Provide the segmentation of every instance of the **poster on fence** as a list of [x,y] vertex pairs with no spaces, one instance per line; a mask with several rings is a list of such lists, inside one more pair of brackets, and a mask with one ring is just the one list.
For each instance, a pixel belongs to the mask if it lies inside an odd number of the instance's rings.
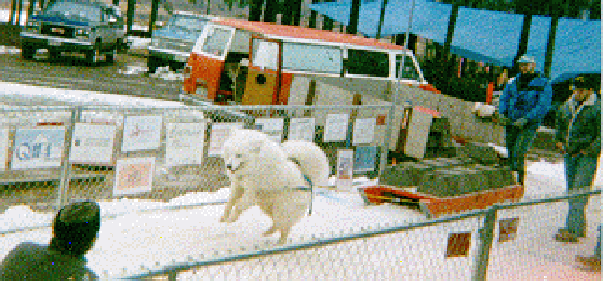
[[60,167],[61,165],[64,148],[65,134],[65,126],[50,126],[43,128],[17,129],[15,135],[14,148],[11,164],[12,169],[26,169],[41,168]]
[[353,183],[353,150],[349,149],[339,149],[337,152],[337,185],[336,183],[337,188],[345,190],[351,190]]
[[7,168],[8,161],[9,135],[10,130],[7,128],[0,128],[0,170],[6,170]]
[[328,114],[326,120],[326,124],[324,130],[324,142],[328,142],[345,141],[347,136],[348,123],[349,119],[349,114]]
[[352,141],[353,145],[364,144],[370,143],[373,141],[375,132],[376,120],[375,118],[359,118],[355,120],[353,130],[352,137]]
[[281,144],[282,139],[284,123],[284,118],[257,118],[255,122],[256,129],[266,134],[274,141]]
[[207,121],[191,123],[166,123],[166,141],[165,164],[169,166],[178,165],[198,165],[202,163],[204,152],[205,134],[207,126]]
[[304,140],[312,142],[314,141],[315,133],[315,118],[292,118],[290,123],[288,137],[289,140]]
[[124,123],[122,146],[122,151],[125,152],[136,151],[141,150],[156,149],[160,147],[160,143],[162,123],[162,116],[127,116]]
[[223,145],[226,140],[230,135],[232,131],[244,128],[244,124],[239,122],[237,123],[213,123],[211,127],[210,141],[208,151],[209,157],[220,157],[223,152]]
[[80,123],[76,123],[73,132],[70,155],[70,162],[77,163],[112,164],[112,155],[117,127],[115,125]]
[[377,147],[373,146],[366,146],[362,147],[356,147],[354,158],[354,172],[367,172],[374,171],[376,167]]
[[134,194],[152,191],[152,179],[155,162],[155,158],[151,157],[146,158],[139,158],[119,159],[117,162],[116,180],[113,189],[113,194],[114,196]]

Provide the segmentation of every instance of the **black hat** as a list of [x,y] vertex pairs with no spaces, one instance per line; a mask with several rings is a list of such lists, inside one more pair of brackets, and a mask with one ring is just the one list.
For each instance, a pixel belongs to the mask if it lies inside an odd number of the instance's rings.
[[598,75],[583,75],[575,78],[572,83],[575,88],[584,89],[592,89],[596,90],[600,89],[601,83],[601,77]]

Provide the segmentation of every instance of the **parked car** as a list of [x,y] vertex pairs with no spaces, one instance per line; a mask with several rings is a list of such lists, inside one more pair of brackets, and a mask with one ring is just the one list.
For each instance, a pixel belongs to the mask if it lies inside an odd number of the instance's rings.
[[78,2],[70,0],[64,0],[55,2],[39,13],[34,15],[29,18],[24,29],[21,33],[22,55],[23,59],[31,59],[39,49],[47,49],[50,57],[57,57],[63,52],[84,54],[87,61],[91,64],[97,63],[104,54],[106,61],[112,62],[118,49],[123,45],[125,33],[124,22],[119,7],[101,2]]
[[178,12],[172,16],[164,27],[153,32],[150,44],[148,48],[149,53],[148,58],[147,65],[149,73],[155,73],[158,67],[168,66],[173,70],[182,69],[184,66],[195,43],[202,32],[204,27],[214,17],[203,15],[199,15],[183,12]]

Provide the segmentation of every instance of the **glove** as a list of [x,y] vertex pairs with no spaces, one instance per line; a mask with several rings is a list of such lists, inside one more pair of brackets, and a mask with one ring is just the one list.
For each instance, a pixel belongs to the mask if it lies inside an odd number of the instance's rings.
[[517,119],[513,124],[513,126],[519,127],[523,127],[524,126],[528,123],[528,119],[524,118],[519,118],[521,119]]
[[498,122],[501,126],[505,126],[509,124],[510,120],[503,114],[499,114],[498,117]]

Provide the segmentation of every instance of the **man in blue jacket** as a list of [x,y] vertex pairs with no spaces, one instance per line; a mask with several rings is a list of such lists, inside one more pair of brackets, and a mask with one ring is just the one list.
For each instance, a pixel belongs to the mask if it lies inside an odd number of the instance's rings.
[[48,246],[30,242],[23,242],[13,249],[0,263],[0,281],[53,280],[97,280],[98,276],[86,266],[87,261],[84,256],[92,247],[97,237],[100,227],[100,207],[96,202],[87,201],[69,204],[59,211],[53,222],[53,237]]
[[[574,80],[573,87],[573,94],[561,107],[556,116],[556,145],[564,154],[566,183],[568,193],[579,191],[592,185],[597,167],[597,163],[601,153],[601,102],[595,91],[600,88],[600,78],[592,77],[579,77]],[[588,200],[587,196],[568,200],[569,206],[565,228],[560,229],[554,238],[561,242],[577,242],[578,238],[585,237],[586,222],[585,217],[585,211]]]
[[530,148],[535,136],[537,130],[542,120],[549,110],[551,105],[552,91],[551,85],[547,78],[541,76],[535,72],[536,63],[532,57],[524,55],[517,61],[520,72],[517,76],[509,81],[505,87],[499,101],[499,123],[505,126],[505,141],[508,153],[509,166],[516,176],[517,183],[523,185],[525,172],[524,163],[525,155]]

